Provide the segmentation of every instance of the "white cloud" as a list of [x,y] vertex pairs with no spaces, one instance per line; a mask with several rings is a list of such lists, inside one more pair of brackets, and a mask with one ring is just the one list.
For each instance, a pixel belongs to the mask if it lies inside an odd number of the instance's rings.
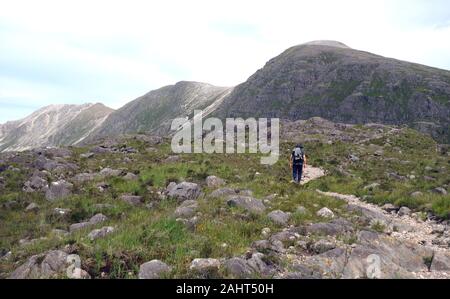
[[[203,81],[218,85],[229,86],[242,82],[271,58],[291,46],[312,40],[323,39],[339,40],[352,47],[399,59],[412,61],[446,69],[450,69],[450,10],[446,1],[386,1],[323,1],[265,1],[259,0],[191,1],[54,1],[50,0],[32,1],[0,1],[0,88],[2,101],[14,101],[20,93],[22,101],[29,102],[31,106],[41,106],[52,103],[80,103],[90,101],[101,101],[116,108],[150,90],[182,80]],[[8,117],[1,111],[0,122]]]

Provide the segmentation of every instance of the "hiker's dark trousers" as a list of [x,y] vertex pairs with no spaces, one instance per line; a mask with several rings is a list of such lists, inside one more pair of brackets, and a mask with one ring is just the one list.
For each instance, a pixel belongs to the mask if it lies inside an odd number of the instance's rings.
[[297,183],[299,183],[301,180],[302,176],[303,164],[293,164],[293,168],[292,166],[293,172],[293,180]]

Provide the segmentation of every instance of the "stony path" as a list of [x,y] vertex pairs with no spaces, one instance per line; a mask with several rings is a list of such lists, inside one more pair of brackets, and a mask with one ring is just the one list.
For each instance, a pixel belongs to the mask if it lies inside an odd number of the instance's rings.
[[302,178],[301,185],[308,183],[309,181],[317,179],[325,175],[325,171],[321,168],[314,167],[307,164],[304,170],[304,173]]
[[330,196],[341,200],[345,200],[347,203],[358,206],[383,215],[387,220],[385,224],[388,225],[395,225],[403,230],[390,232],[391,236],[397,239],[405,241],[413,242],[421,246],[425,245],[436,251],[446,251],[450,252],[448,248],[443,248],[433,244],[433,240],[436,239],[436,232],[444,228],[442,226],[432,221],[422,221],[421,219],[407,215],[399,216],[395,213],[389,213],[385,211],[379,206],[365,202],[353,195],[347,195],[331,192],[323,192],[317,189],[317,192],[323,195]]

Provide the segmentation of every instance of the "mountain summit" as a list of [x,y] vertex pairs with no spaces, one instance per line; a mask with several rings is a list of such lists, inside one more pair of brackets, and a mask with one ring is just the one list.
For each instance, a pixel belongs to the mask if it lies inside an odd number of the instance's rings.
[[431,135],[442,143],[450,143],[450,71],[389,58],[353,49],[338,41],[320,40],[291,47],[269,61],[243,83],[235,87],[218,87],[205,83],[184,81],[152,91],[114,111],[100,104],[48,106],[40,110],[23,120],[0,125],[0,150],[21,150],[44,145],[67,145],[93,141],[100,137],[113,136],[126,133],[145,132],[164,135],[170,131],[170,124],[175,117],[191,118],[195,109],[202,109],[209,115],[221,118],[232,117],[273,117],[294,121],[318,116],[336,122],[352,124],[378,123],[392,125],[406,125]]

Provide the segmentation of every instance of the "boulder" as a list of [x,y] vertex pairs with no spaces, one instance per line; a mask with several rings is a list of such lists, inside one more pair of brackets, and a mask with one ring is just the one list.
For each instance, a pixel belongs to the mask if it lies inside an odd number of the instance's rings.
[[316,213],[317,215],[318,216],[326,218],[334,218],[334,214],[329,208],[325,207],[321,209]]
[[33,175],[33,176],[30,180],[25,182],[24,184],[23,191],[29,193],[39,191],[46,191],[48,188],[48,184],[47,180],[43,178],[38,175]]
[[132,173],[127,173],[123,178],[124,180],[131,181],[136,181],[140,178],[138,176]]
[[165,263],[159,260],[153,260],[140,265],[139,273],[138,275],[139,279],[158,279],[162,278],[171,271],[171,267],[170,267]]
[[123,173],[123,171],[121,170],[117,170],[109,168],[104,168],[98,173],[103,177],[117,177],[122,175]]
[[108,226],[97,229],[95,229],[88,234],[88,238],[91,240],[96,240],[94,239],[102,238],[114,232],[114,227]]
[[142,196],[126,195],[122,195],[121,198],[121,200],[133,206],[138,206],[142,204],[143,203],[142,198]]
[[320,239],[320,240],[311,245],[310,250],[317,254],[320,254],[336,248],[336,245],[333,243],[324,239]]
[[234,196],[230,198],[229,198],[227,202],[228,206],[236,206],[245,210],[251,213],[260,214],[264,212],[266,208],[261,200],[248,196]]
[[354,231],[353,226],[351,223],[344,219],[339,218],[328,223],[314,223],[309,226],[306,227],[306,233],[314,234],[319,235],[326,235],[335,236]]
[[288,222],[290,217],[290,213],[286,213],[280,210],[277,210],[273,211],[268,214],[268,218],[276,224],[284,226],[287,225]]
[[174,215],[175,217],[180,218],[186,218],[193,217],[195,214],[198,207],[198,202],[195,200],[185,200],[180,206],[176,208]]
[[92,181],[96,178],[96,174],[88,173],[82,173],[75,175],[72,180],[73,182],[81,184],[82,183]]
[[181,202],[187,200],[195,200],[199,197],[201,193],[201,189],[197,184],[188,182],[184,182],[174,185],[173,184],[168,186],[166,190],[167,194],[168,197],[176,199]]
[[213,188],[217,188],[225,184],[225,181],[222,179],[218,177],[214,176],[208,176],[206,179],[206,183],[208,187]]
[[30,279],[55,278],[64,274],[64,276],[68,265],[67,259],[68,255],[64,251],[58,250],[52,250],[45,254],[41,254],[32,256],[23,264],[11,273],[10,278],[15,279]]
[[89,223],[93,225],[103,222],[107,220],[107,217],[104,215],[100,213],[96,214],[90,218]]
[[56,182],[52,182],[49,188],[46,192],[45,196],[47,200],[52,201],[65,198],[72,194],[72,191],[73,185],[63,180],[61,180]]
[[224,266],[225,271],[234,278],[241,279],[251,278],[255,275],[253,269],[250,267],[245,259],[237,257],[233,257],[225,261]]
[[432,192],[437,194],[446,195],[448,194],[447,190],[442,187],[436,187],[438,188],[434,188],[432,191]]
[[26,212],[37,212],[39,209],[39,205],[38,205],[35,203],[30,203],[25,209]]
[[202,276],[207,277],[212,274],[216,274],[218,271],[220,267],[220,262],[218,259],[210,258],[197,258],[192,261],[190,266],[190,270]]

